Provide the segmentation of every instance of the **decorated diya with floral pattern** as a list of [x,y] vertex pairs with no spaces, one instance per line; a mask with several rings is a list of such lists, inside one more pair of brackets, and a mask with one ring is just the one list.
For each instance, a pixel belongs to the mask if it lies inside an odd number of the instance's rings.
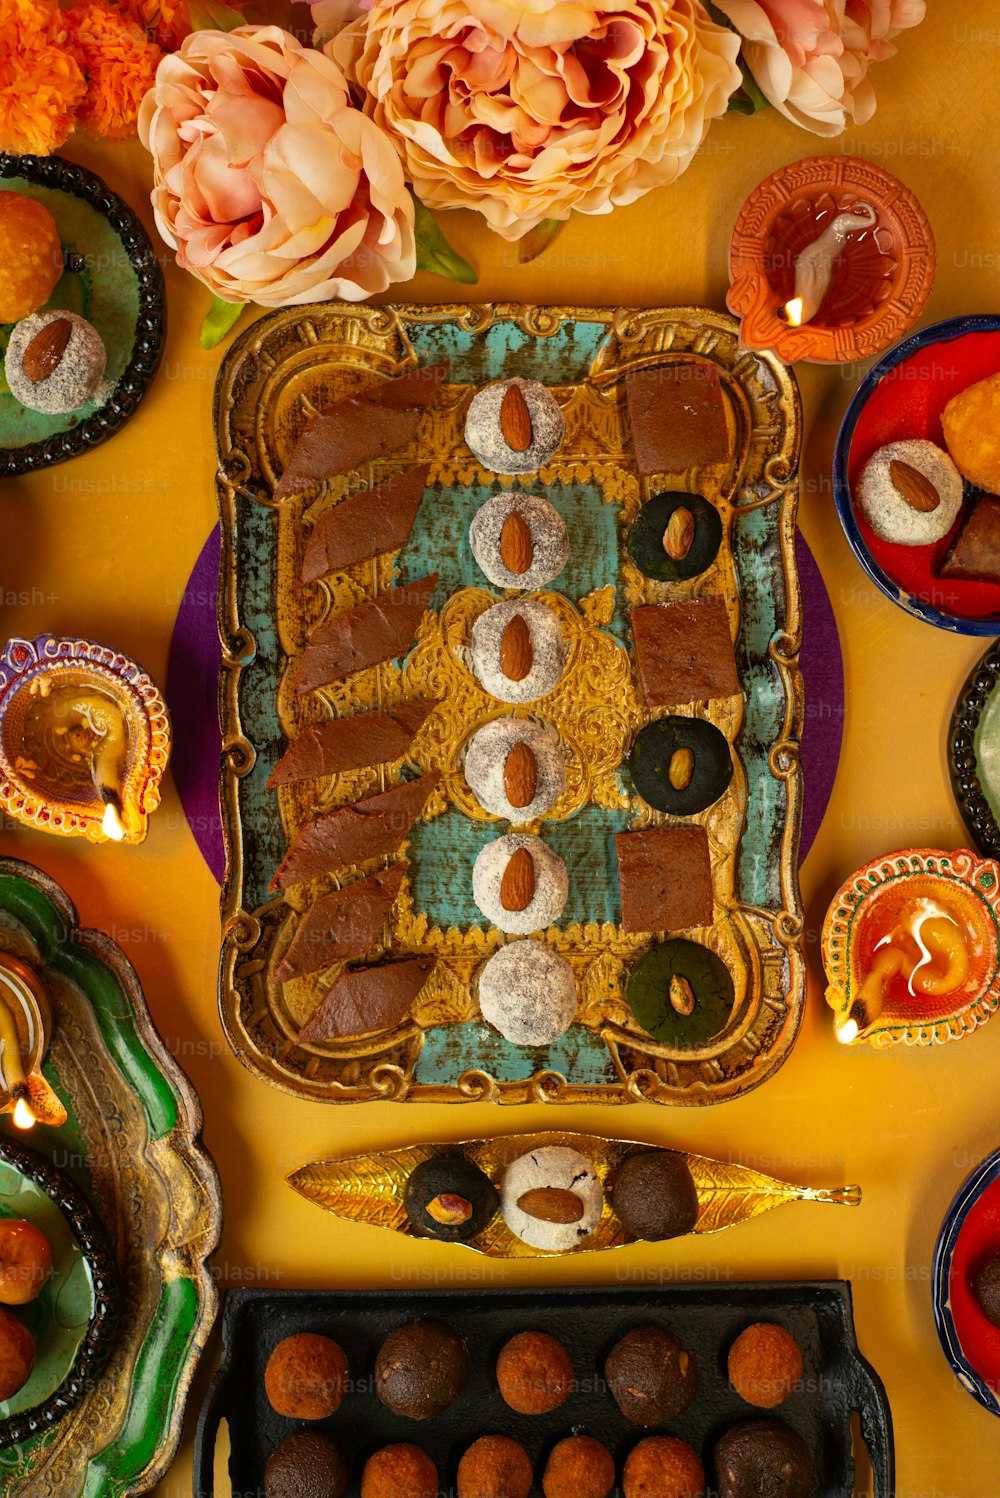
[[828,981],[825,998],[835,1012],[836,1036],[844,1045],[864,1041],[881,1048],[902,1042],[911,1045],[941,1044],[973,1031],[990,1017],[1000,1001],[1000,864],[967,850],[948,851],[920,849],[895,852],[862,867],[841,887],[828,910],[822,934],[822,957]]
[[729,309],[741,318],[741,343],[754,350],[771,349],[786,362],[850,362],[873,356],[901,337],[916,321],[928,299],[935,278],[936,254],[931,227],[914,195],[892,175],[871,162],[838,156],[806,158],[774,172],[752,192],[740,211],[731,240]]
[[159,784],[168,760],[171,740],[169,714],[159,690],[142,668],[122,654],[95,642],[44,635],[32,640],[9,640],[0,659],[0,807],[21,821],[44,832],[87,837],[91,841],[143,842],[150,813],[160,802]]

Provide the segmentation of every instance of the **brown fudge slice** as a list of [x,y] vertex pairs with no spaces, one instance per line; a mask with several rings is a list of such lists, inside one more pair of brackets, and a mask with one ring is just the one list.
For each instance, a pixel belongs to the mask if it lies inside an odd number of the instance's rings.
[[301,780],[338,773],[350,769],[394,761],[405,754],[425,720],[438,704],[439,699],[420,699],[405,702],[389,709],[377,709],[310,726],[294,739],[266,782],[269,788]]
[[302,565],[302,580],[308,582],[387,552],[397,551],[406,543],[422,499],[430,466],[425,463],[406,469],[370,489],[348,496],[322,514],[314,525],[307,544]]
[[368,1034],[390,1029],[400,1022],[427,981],[436,965],[435,957],[418,957],[400,961],[345,971],[332,985],[297,1037],[300,1044]]
[[737,673],[727,611],[722,598],[706,597],[664,604],[642,605],[631,608],[631,621],[640,678],[645,700],[651,706],[674,706],[735,694],[741,690]]
[[685,472],[689,468],[726,460],[731,450],[718,369],[713,363],[685,362],[630,371],[624,380],[637,465],[640,474]]
[[296,671],[295,690],[299,695],[376,664],[402,655],[413,641],[438,579],[436,572],[409,584],[391,589],[338,614],[313,631]]
[[395,852],[421,813],[440,780],[440,775],[422,776],[313,819],[300,830],[270,882],[271,892],[287,888],[308,878]]
[[708,838],[703,826],[661,827],[615,835],[619,872],[623,930],[630,932],[672,931],[713,924],[713,897]]
[[938,570],[938,576],[945,578],[1000,583],[1000,498],[982,494],[966,518]]
[[274,494],[277,501],[291,494],[306,492],[332,476],[349,471],[364,462],[396,451],[411,439],[422,416],[448,372],[448,362],[420,367],[392,380],[379,382],[357,394],[321,410],[306,426],[292,450]]
[[381,935],[401,886],[407,864],[404,862],[330,893],[311,905],[304,914],[288,948],[275,970],[275,981],[283,982],[309,974],[337,959],[350,960],[366,953]]

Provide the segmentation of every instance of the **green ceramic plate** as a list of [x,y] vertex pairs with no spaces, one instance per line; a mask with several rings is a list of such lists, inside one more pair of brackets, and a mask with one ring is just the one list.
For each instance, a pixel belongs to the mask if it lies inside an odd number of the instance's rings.
[[[67,1123],[57,1130],[35,1128],[30,1144],[84,1189],[107,1231],[118,1269],[122,1317],[104,1374],[56,1426],[0,1453],[0,1491],[4,1498],[119,1498],[147,1491],[164,1475],[176,1450],[188,1387],[217,1310],[217,1288],[205,1262],[217,1244],[221,1215],[218,1175],[200,1143],[201,1111],[193,1091],[154,1029],[136,974],[118,947],[102,934],[80,929],[75,909],[62,890],[38,870],[16,860],[0,859],[0,945],[35,965],[51,999],[54,1038],[43,1070],[69,1111]],[[60,1240],[60,1259],[65,1271],[51,1307],[66,1336],[65,1357],[86,1287],[78,1281],[70,1244]],[[7,1198],[16,1185],[0,1167],[0,1213],[23,1210]],[[45,1378],[55,1375],[57,1354],[53,1343],[52,1361]]]

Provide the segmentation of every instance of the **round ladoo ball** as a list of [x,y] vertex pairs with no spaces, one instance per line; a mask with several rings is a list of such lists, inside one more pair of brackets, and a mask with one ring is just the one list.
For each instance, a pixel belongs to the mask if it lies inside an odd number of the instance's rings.
[[[523,474],[535,471],[550,461],[564,437],[564,419],[557,401],[545,386],[535,381],[516,378],[493,383],[478,391],[469,406],[464,433],[467,445],[483,467],[502,474]],[[511,428],[511,404],[523,407],[517,414],[516,428]],[[505,435],[505,427],[516,432],[516,446]],[[511,386],[516,387],[522,400],[507,395]],[[503,409],[507,397],[506,418]]]
[[644,505],[630,528],[627,540],[628,556],[643,574],[657,581],[676,582],[692,578],[705,571],[715,559],[721,546],[723,531],[721,516],[715,506],[697,493],[665,492],[655,496]]
[[856,504],[873,530],[882,540],[908,546],[929,545],[942,538],[951,530],[964,501],[962,477],[952,458],[933,442],[921,439],[908,439],[882,446],[869,458],[861,472],[856,489]]
[[623,1498],[703,1498],[705,1487],[705,1472],[700,1458],[685,1441],[670,1436],[648,1436],[638,1442],[626,1458],[622,1481]]
[[420,1447],[409,1443],[395,1443],[382,1448],[369,1457],[362,1473],[361,1498],[439,1498],[440,1488],[438,1473],[434,1463]]
[[[98,394],[103,385],[106,365],[106,349],[99,333],[88,321],[74,313],[60,310],[33,314],[17,324],[11,333],[5,357],[4,371],[12,394],[24,407],[47,414],[65,414],[77,410]],[[60,336],[50,335],[47,330],[58,325]]]
[[479,508],[470,525],[469,540],[476,562],[491,584],[499,587],[531,591],[544,587],[555,578],[565,565],[569,554],[569,540],[566,524],[554,506],[545,498],[518,491],[494,495]]
[[[558,921],[563,912],[568,896],[568,875],[564,861],[537,835],[521,833],[509,833],[484,845],[475,859],[472,874],[473,897],[478,908],[489,922],[505,933],[523,936],[545,929]],[[517,896],[517,908],[509,908],[503,901],[509,879],[508,871],[515,855],[531,862],[522,866],[531,871],[531,893],[527,903],[521,903],[521,895]],[[508,899],[516,898],[508,893]]]
[[730,744],[714,724],[699,718],[666,716],[644,726],[634,740],[628,759],[629,771],[638,794],[652,807],[673,816],[690,816],[708,808],[724,794],[731,782],[734,768]]
[[501,1188],[501,1209],[505,1222],[514,1235],[530,1246],[550,1252],[565,1252],[578,1247],[594,1230],[601,1220],[604,1198],[602,1185],[591,1162],[580,1151],[564,1146],[545,1146],[518,1157],[506,1169]]
[[[556,730],[538,720],[505,717],[494,719],[484,724],[471,735],[466,746],[463,769],[470,788],[486,811],[517,824],[528,823],[544,815],[565,791],[566,763]],[[533,779],[526,784],[521,774],[515,779],[514,768],[519,759],[522,769],[526,765]],[[511,800],[509,791],[517,796],[518,804]]]
[[265,1466],[264,1481],[265,1498],[343,1498],[349,1482],[350,1468],[340,1451],[328,1437],[316,1431],[297,1431],[287,1436],[274,1450]]
[[499,1207],[499,1196],[491,1181],[470,1159],[456,1155],[431,1158],[418,1165],[409,1176],[404,1193],[404,1204],[410,1224],[418,1235],[448,1242],[467,1242],[474,1238],[487,1226]]
[[719,1498],[810,1498],[812,1490],[812,1460],[808,1447],[796,1432],[779,1420],[758,1420],[743,1423],[729,1430],[716,1444],[713,1455]]
[[562,1036],[573,1022],[577,1009],[577,989],[572,967],[566,959],[539,941],[522,939],[503,946],[486,961],[478,976],[478,998],[483,1019],[514,1045],[548,1046]]
[[460,1461],[457,1474],[458,1498],[528,1498],[533,1482],[533,1471],[531,1461],[523,1447],[512,1438],[500,1435],[490,1435],[479,1438],[467,1449]]
[[574,1434],[559,1441],[549,1455],[543,1475],[542,1486],[544,1498],[606,1498],[615,1485],[615,1464],[612,1455],[601,1442],[587,1434]]
[[674,1420],[692,1403],[699,1386],[699,1374],[694,1360],[683,1345],[673,1334],[658,1326],[649,1324],[637,1327],[619,1340],[606,1359],[605,1374],[614,1399],[623,1416],[635,1424],[647,1427]]
[[14,323],[32,314],[49,299],[64,271],[64,255],[55,219],[45,204],[14,190],[2,190],[0,194],[0,323]]
[[[522,598],[494,604],[475,620],[471,636],[471,658],[473,673],[486,692],[503,702],[526,703],[546,697],[559,683],[566,663],[566,649],[560,620],[550,607],[537,599]],[[524,623],[513,626],[529,643],[527,657],[520,652],[512,659],[508,630],[517,615]]]
[[440,1414],[451,1405],[462,1391],[469,1373],[469,1357],[464,1342],[448,1325],[434,1319],[421,1319],[397,1328],[382,1345],[377,1356],[375,1368],[376,1393],[381,1403],[396,1414],[415,1420],[423,1420]]
[[1000,1328],[1000,1253],[995,1253],[982,1264],[974,1275],[972,1287],[974,1297],[984,1316],[995,1326]]
[[295,1333],[280,1341],[270,1355],[265,1370],[265,1391],[272,1406],[278,1414],[291,1418],[310,1420],[323,1419],[336,1412],[345,1397],[349,1367],[347,1357],[337,1342],[327,1336],[311,1333]]
[[700,1211],[697,1191],[685,1158],[681,1155],[669,1150],[651,1150],[633,1155],[625,1160],[615,1175],[611,1191],[612,1206],[626,1231],[635,1238],[646,1241],[661,1241],[686,1234],[694,1228]]
[[496,1373],[499,1390],[506,1404],[517,1413],[528,1415],[546,1414],[562,1406],[570,1396],[574,1387],[574,1366],[571,1356],[561,1342],[547,1333],[536,1331],[526,1331],[517,1334],[504,1345],[497,1360]]
[[795,1340],[785,1328],[777,1324],[761,1322],[747,1327],[736,1339],[729,1351],[727,1363],[730,1383],[746,1402],[765,1409],[773,1409],[789,1396],[801,1379],[803,1370],[802,1354]]
[[705,1045],[723,1030],[731,1015],[735,998],[733,980],[727,967],[715,953],[700,943],[684,938],[675,938],[655,945],[638,960],[630,971],[627,986],[627,1000],[636,1022],[655,1039],[681,1050]]

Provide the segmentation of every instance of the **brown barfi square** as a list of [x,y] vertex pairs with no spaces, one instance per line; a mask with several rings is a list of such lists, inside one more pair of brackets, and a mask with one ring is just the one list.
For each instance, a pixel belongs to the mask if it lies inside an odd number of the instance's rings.
[[712,363],[686,362],[631,371],[626,376],[626,393],[636,461],[640,474],[684,472],[691,468],[727,460],[730,453],[730,442],[718,368]]
[[713,921],[713,893],[708,838],[704,827],[695,825],[653,828],[616,835],[623,929],[628,932],[649,932],[672,931],[711,925]]
[[662,604],[633,606],[631,617],[639,674],[645,700],[651,706],[673,706],[733,695],[741,690],[736,668],[727,610],[721,597],[707,597]]
[[944,578],[1000,583],[1000,498],[982,494],[969,513],[939,568],[938,576]]

